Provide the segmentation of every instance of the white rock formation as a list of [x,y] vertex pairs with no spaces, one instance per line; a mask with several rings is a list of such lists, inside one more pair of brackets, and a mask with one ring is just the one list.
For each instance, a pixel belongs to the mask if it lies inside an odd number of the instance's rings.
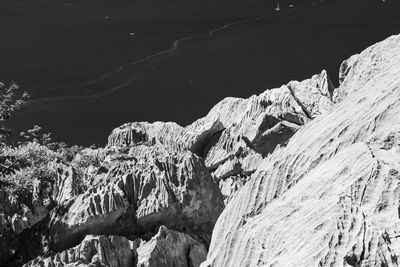
[[108,234],[130,236],[141,235],[152,231],[162,225],[178,230],[194,232],[208,241],[214,224],[224,207],[222,195],[201,159],[188,151],[177,154],[171,154],[161,144],[149,145],[142,144],[131,148],[128,154],[115,154],[108,172],[96,175],[89,189],[53,211],[51,215],[50,231],[53,248],[57,250],[62,250],[80,242],[85,235],[92,234]]
[[[154,122],[156,123],[138,122],[126,124],[114,129],[109,137],[108,148],[117,148],[132,147],[143,144],[160,144],[171,153],[181,153],[187,149],[199,156],[204,157],[206,165],[212,172],[214,179],[219,182],[221,186],[227,189],[227,185],[223,185],[225,179],[238,176],[247,177],[256,170],[263,157],[272,152],[278,145],[284,146],[295,132],[303,125],[318,115],[331,109],[332,101],[333,86],[326,72],[322,71],[321,73],[301,82],[294,81],[275,89],[267,90],[259,96],[252,96],[246,99],[228,97],[220,102],[203,118],[184,128],[174,123]],[[236,190],[238,183],[229,190],[224,191],[228,200]]]
[[[211,121],[220,121],[224,129],[218,140],[213,143],[204,155],[206,164],[212,171],[215,178],[220,183],[220,187],[224,188],[223,193],[228,200],[236,190],[246,179],[240,179],[240,183],[232,182],[232,177],[247,177],[256,170],[264,157],[273,152],[277,146],[284,146],[296,131],[303,125],[318,115],[330,110],[332,105],[331,99],[333,91],[333,86],[326,72],[322,71],[321,73],[301,82],[293,81],[278,88],[267,90],[258,96],[253,96],[247,99],[233,98],[226,98],[216,105],[204,118],[200,119],[187,127],[190,131],[194,131]],[[224,184],[227,178],[229,182]],[[227,188],[232,185],[231,189]]]
[[335,101],[343,100],[328,113],[323,114],[299,130],[285,147],[277,149],[261,163],[257,170],[229,203],[215,225],[207,261],[201,266],[397,266],[400,252],[400,217],[399,213],[400,189],[400,36],[394,36],[365,50],[358,56],[350,60],[352,66],[335,94]]
[[[88,169],[84,187],[88,190],[82,190],[73,166],[55,165],[58,171],[53,188],[53,199],[58,206],[50,212],[50,248],[58,252],[79,244],[88,235],[123,235],[133,239],[139,236],[148,235],[162,225],[184,233],[161,229],[158,235],[146,244],[138,248],[138,260],[145,266],[158,266],[162,258],[168,265],[187,266],[181,262],[190,254],[191,265],[199,265],[205,253],[204,243],[208,245],[214,224],[224,207],[221,191],[225,194],[225,202],[229,201],[236,191],[246,183],[248,177],[255,172],[262,160],[278,146],[284,146],[293,134],[304,124],[319,114],[331,109],[333,87],[325,71],[302,82],[292,82],[279,88],[268,90],[258,96],[253,96],[248,99],[228,98],[222,101],[213,108],[208,115],[185,128],[173,123],[157,122],[153,123],[141,122],[129,123],[117,128],[111,133],[106,150],[101,150],[105,157],[101,167]],[[180,242],[166,242],[158,237],[161,235]],[[150,251],[157,256],[147,257],[139,251]],[[199,238],[200,242],[186,236],[185,232],[190,233]],[[171,253],[175,250],[179,252],[173,258]],[[189,249],[194,245],[197,249]]]
[[80,244],[67,250],[52,255],[47,257],[39,257],[25,264],[24,267],[33,267],[37,266],[50,267],[74,266],[107,267],[129,267],[134,265],[134,253],[131,249],[130,243],[128,239],[124,237],[112,236],[96,236],[88,235]]
[[349,73],[355,63],[359,57],[359,54],[356,54],[343,61],[339,69],[339,83],[342,84],[346,77]]
[[136,262],[138,267],[166,267],[170,266],[181,267],[198,267],[206,259],[207,251],[204,245],[200,242],[185,234],[171,230],[170,230],[163,226],[161,226],[155,236],[150,240],[146,242],[142,242],[136,251],[137,255],[137,259]]
[[87,235],[80,244],[74,247],[70,248],[58,253],[53,253],[46,256],[40,256],[26,263],[23,267],[31,267],[38,266],[49,267],[74,266],[119,267],[129,267],[133,266],[146,267],[161,267],[165,266],[186,267],[198,267],[206,259],[207,253],[206,247],[200,241],[196,240],[188,235],[168,229],[162,225],[158,230],[157,234],[148,241],[139,240],[135,241],[129,241],[126,237],[101,235],[99,236]]
[[86,149],[78,153],[73,160],[49,164],[58,172],[42,181],[38,179],[26,199],[19,193],[20,200],[0,189],[0,263],[21,263],[40,255],[26,266],[178,266],[202,266],[397,266],[400,250],[400,36],[394,36],[344,61],[340,68],[340,87],[335,90],[325,70],[302,82],[295,81],[247,99],[225,98],[205,116],[185,128],[171,122],[137,122],[125,124],[113,130],[104,149]]

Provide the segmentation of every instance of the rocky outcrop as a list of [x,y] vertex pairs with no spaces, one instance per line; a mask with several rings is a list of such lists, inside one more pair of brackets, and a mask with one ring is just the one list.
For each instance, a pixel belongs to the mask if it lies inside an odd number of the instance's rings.
[[62,266],[86,266],[117,267],[128,267],[133,266],[134,260],[134,253],[131,248],[129,240],[125,237],[111,236],[96,236],[88,235],[79,245],[64,251],[50,255],[47,257],[39,257],[25,264],[24,267],[45,266],[43,267]]
[[79,194],[78,178],[75,170],[72,166],[68,166],[63,164],[56,164],[52,167],[57,170],[57,175],[54,182],[53,187],[52,194],[53,200],[57,205],[61,205],[66,202],[67,202]]
[[[362,88],[363,88],[366,83],[370,82],[372,76],[374,79],[383,78],[392,70],[396,70],[396,62],[397,58],[393,54],[396,49],[397,44],[394,36],[385,43],[378,43],[368,48],[358,55],[355,55],[351,57],[343,63],[341,69],[348,69],[343,73],[348,73],[341,77],[345,77],[340,87],[335,92],[333,98],[335,102],[338,102],[346,97],[350,92],[356,92]],[[387,52],[392,50],[393,52]]]
[[[101,166],[85,170],[85,175],[78,177],[73,164],[69,166],[57,165],[58,174],[54,184],[53,197],[58,206],[50,212],[49,232],[50,248],[54,251],[62,251],[77,245],[88,235],[112,235],[125,236],[132,240],[151,235],[163,224],[167,227],[170,234],[183,241],[168,250],[155,252],[167,254],[174,249],[180,250],[177,260],[164,258],[168,262],[176,264],[187,256],[189,249],[194,243],[184,233],[189,233],[199,239],[197,246],[209,245],[213,227],[224,206],[241,186],[245,184],[249,176],[256,171],[265,156],[273,152],[276,147],[285,146],[292,135],[303,125],[331,108],[333,87],[325,71],[322,73],[302,82],[292,82],[279,88],[268,90],[258,96],[253,96],[248,99],[228,98],[216,105],[207,116],[186,127],[182,127],[174,123],[157,122],[153,123],[141,122],[129,123],[115,129],[110,135]],[[153,258],[144,260],[144,266],[154,266],[157,262]],[[150,245],[163,243],[157,238],[143,247],[148,249]],[[201,249],[192,251],[199,257],[205,252]],[[198,262],[198,258],[189,261]]]
[[203,151],[213,138],[216,135],[223,129],[222,124],[217,120],[212,121],[208,121],[196,129],[192,131],[184,128],[175,123],[169,122],[153,122],[155,123],[141,122],[127,123],[113,130],[108,139],[107,147],[112,148],[119,148],[130,147],[142,144],[146,144],[150,145],[161,144],[167,151],[174,153],[182,152],[188,150],[202,157]]
[[[15,258],[24,257],[18,254],[29,254],[30,253],[29,249],[24,249],[26,242],[26,238],[32,234],[29,231],[33,228],[47,217],[48,211],[41,199],[33,198],[22,199],[16,194],[0,189],[0,265],[4,264]],[[23,194],[29,194],[28,189],[20,193]],[[20,249],[26,250],[21,253]]]
[[228,98],[216,105],[207,116],[186,127],[182,127],[174,123],[156,122],[152,123],[140,122],[125,124],[113,130],[109,137],[104,160],[101,167],[93,170],[85,182],[85,190],[81,192],[76,189],[77,184],[73,167],[67,167],[60,171],[55,184],[54,192],[58,207],[51,212],[50,229],[50,243],[53,250],[60,251],[76,245],[87,235],[122,235],[133,239],[153,232],[161,225],[185,233],[192,233],[198,237],[207,245],[215,222],[224,207],[224,200],[229,201],[236,191],[245,184],[249,176],[256,171],[265,156],[271,153],[278,146],[285,146],[292,135],[303,125],[319,114],[331,109],[333,88],[325,71],[302,82],[292,82],[279,88],[268,90],[258,96],[253,96],[248,99]]
[[[6,179],[0,183],[0,264],[19,265],[32,258],[25,266],[199,266],[205,259],[204,266],[397,266],[400,252],[399,226],[400,172],[400,36],[394,36],[344,61],[340,68],[340,87],[335,90],[325,70],[302,82],[294,81],[246,99],[229,97],[221,101],[204,117],[185,127],[171,122],[137,122],[125,124],[113,130],[104,149],[73,149],[62,158],[54,150],[49,164],[34,171],[44,175],[33,182],[27,193],[3,190],[14,180]],[[13,184],[20,190],[24,189],[22,182]]]
[[339,83],[342,84],[346,77],[349,73],[355,63],[359,57],[359,54],[356,54],[343,61],[339,69]]
[[359,56],[352,59],[351,67],[334,96],[337,103],[331,112],[323,114],[299,130],[290,140],[286,147],[278,148],[262,162],[257,170],[229,203],[215,225],[207,260],[202,266],[398,266],[400,241],[399,236],[400,166],[400,36],[394,36],[363,51]]
[[222,197],[217,186],[199,157],[188,151],[177,155],[171,154],[161,145],[148,146],[143,144],[132,148],[124,160],[117,156],[108,171],[95,177],[90,188],[62,207],[52,212],[51,227],[52,244],[56,250],[61,250],[79,242],[87,234],[113,234],[133,237],[153,231],[161,225],[183,231],[189,230],[195,232],[205,240],[209,240],[213,226],[224,206]]
[[189,267],[198,267],[206,259],[207,253],[206,247],[200,242],[185,234],[167,229],[166,227],[162,226],[154,237],[148,241],[142,241],[136,250],[137,256],[137,266],[142,267],[160,267],[164,266]]
[[[220,135],[211,145],[204,157],[207,166],[212,172],[214,177],[219,183],[227,199],[231,197],[238,185],[246,182],[248,176],[255,171],[264,157],[273,152],[277,146],[285,146],[294,133],[303,125],[318,115],[331,109],[332,103],[333,86],[326,72],[322,71],[321,73],[301,82],[293,81],[278,88],[268,90],[258,96],[253,96],[247,99],[235,98],[226,98],[216,105],[207,116],[186,127],[190,131],[199,128],[211,121],[220,121],[224,129]],[[231,187],[234,177],[239,177],[240,181]]]
[[284,144],[289,138],[291,134],[279,136],[274,133],[282,129],[292,129],[287,131],[293,134],[297,130],[299,126],[311,120],[312,118],[330,108],[333,88],[330,80],[325,71],[318,75],[315,75],[310,79],[300,82],[294,81],[282,86],[278,88],[267,90],[259,96],[253,96],[247,99],[233,98],[227,98],[223,100],[212,109],[207,116],[195,122],[186,128],[192,131],[201,127],[210,121],[220,121],[224,128],[224,132],[216,143],[206,156],[206,161],[207,165],[214,165],[230,155],[235,153],[239,147],[249,146],[253,150],[265,155],[272,152],[278,144]]
[[102,235],[98,236],[88,235],[84,238],[80,244],[74,247],[70,248],[58,253],[50,253],[46,256],[40,256],[25,264],[24,267],[43,266],[47,267],[56,266],[93,266],[116,267],[129,267],[133,266],[148,267],[177,266],[175,267],[198,267],[206,259],[207,251],[201,240],[197,240],[190,236],[173,230],[168,229],[164,226],[160,226],[156,235],[147,241],[139,239],[130,242],[126,237],[116,236],[106,236]]
[[[6,232],[11,231],[18,235],[26,229],[28,229],[47,216],[47,210],[46,208],[39,199],[34,199],[29,203],[26,204],[21,201],[19,201],[17,196],[13,194],[9,194],[4,191],[0,191],[0,226],[1,234],[4,234]],[[30,207],[26,206],[30,203]]]
[[258,96],[253,96],[247,99],[235,98],[226,98],[219,103],[203,118],[184,128],[175,123],[153,122],[155,123],[139,122],[125,124],[113,130],[108,140],[108,148],[117,150],[126,149],[140,145],[153,146],[160,146],[170,153],[182,153],[188,150],[200,157],[204,158],[207,167],[211,172],[215,181],[226,189],[225,180],[229,178],[240,177],[244,178],[228,190],[224,190],[226,200],[230,198],[236,190],[238,184],[245,182],[247,177],[255,171],[264,157],[273,152],[277,146],[285,146],[293,134],[303,125],[318,115],[331,109],[332,103],[333,86],[326,72],[322,71],[321,73],[301,82],[293,81],[286,85],[266,91]]

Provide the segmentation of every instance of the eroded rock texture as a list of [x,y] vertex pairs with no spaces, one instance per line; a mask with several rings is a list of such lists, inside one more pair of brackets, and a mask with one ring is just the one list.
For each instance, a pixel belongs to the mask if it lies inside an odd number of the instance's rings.
[[111,236],[96,236],[88,235],[80,244],[74,247],[47,257],[39,257],[24,265],[24,267],[32,267],[36,266],[51,267],[55,266],[59,267],[64,266],[74,266],[119,267],[129,267],[134,265],[134,253],[131,248],[129,240],[125,237]]
[[170,266],[181,267],[190,267],[199,266],[206,259],[207,251],[204,245],[200,242],[185,234],[167,229],[166,227],[162,226],[154,237],[150,240],[146,242],[142,242],[136,251],[137,255],[137,266],[142,267],[166,267]]
[[146,241],[139,239],[130,242],[126,237],[116,236],[106,236],[102,235],[98,236],[88,235],[84,238],[80,244],[76,246],[57,253],[50,253],[46,256],[40,256],[25,264],[24,267],[42,266],[46,267],[61,266],[83,266],[126,267],[136,266],[145,267],[160,267],[164,266],[187,267],[198,267],[206,258],[207,254],[207,250],[202,241],[194,238],[186,234],[169,229],[162,225],[150,240]]
[[[48,215],[48,211],[41,198],[29,196],[29,190],[23,190],[20,192],[10,192],[0,189],[0,265],[7,264],[13,265],[28,255],[35,255],[39,249],[41,251],[41,245],[37,245],[33,241],[31,246],[27,247],[27,239],[31,239],[39,242],[40,238],[36,233],[37,229],[41,227],[40,225]],[[37,189],[37,182],[35,188],[35,192]],[[24,198],[19,196],[27,196]]]
[[340,68],[340,87],[335,89],[325,71],[301,82],[294,81],[246,99],[227,98],[218,103],[207,115],[184,128],[173,122],[137,122],[125,124],[113,130],[105,148],[81,150],[69,158],[55,158],[47,168],[53,173],[36,181],[26,200],[0,189],[0,263],[22,264],[30,260],[25,266],[199,266],[205,259],[204,266],[397,266],[400,249],[399,207],[400,195],[400,35],[375,45],[343,62]]
[[266,91],[258,96],[253,96],[247,99],[233,98],[226,98],[214,107],[207,116],[195,122],[186,128],[190,130],[199,128],[211,121],[220,121],[224,129],[219,137],[210,147],[204,156],[207,167],[211,170],[215,179],[219,181],[220,187],[224,188],[223,193],[228,200],[232,195],[258,167],[264,157],[273,152],[277,146],[285,146],[294,133],[303,125],[311,120],[316,116],[329,110],[332,105],[331,99],[334,88],[326,72],[322,71],[321,73],[301,82],[293,81],[286,85]]
[[222,196],[202,161],[199,157],[188,151],[177,154],[171,154],[161,146],[153,146],[139,145],[132,148],[125,159],[114,160],[106,173],[100,173],[95,177],[89,189],[52,213],[50,229],[54,248],[58,250],[64,249],[77,242],[88,234],[114,234],[128,236],[140,235],[153,231],[162,225],[183,231],[189,230],[194,232],[209,242],[210,236],[213,226],[224,206]]
[[[256,171],[263,159],[277,147],[286,145],[291,136],[303,125],[318,115],[331,109],[333,88],[328,75],[324,71],[303,82],[292,82],[279,88],[269,90],[258,96],[253,96],[248,99],[227,98],[215,106],[207,116],[184,128],[174,123],[157,122],[153,123],[141,122],[129,123],[115,129],[109,137],[104,160],[99,167],[86,172],[84,185],[77,184],[73,168],[67,166],[59,172],[54,189],[54,197],[58,205],[50,214],[49,232],[50,246],[53,251],[62,251],[78,244],[88,235],[114,235],[125,236],[132,240],[153,235],[161,225],[178,232],[168,232],[172,239],[180,240],[187,232],[199,240],[196,249],[188,249],[194,244],[185,239],[184,245],[170,243],[162,248],[166,251],[156,250],[151,253],[160,253],[160,260],[142,258],[144,266],[156,266],[163,259],[165,266],[175,265],[192,252],[194,258],[189,260],[189,266],[199,265],[205,250],[198,248],[208,246],[214,225],[226,202],[230,200],[237,190],[245,184],[249,176]],[[138,250],[146,251],[152,243],[160,245],[161,239],[157,238]],[[179,252],[176,259],[165,256],[175,249]]]
[[337,103],[332,111],[321,115],[298,131],[290,140],[286,147],[278,148],[260,164],[257,170],[229,203],[215,226],[207,260],[202,266],[397,266],[400,249],[399,227],[400,173],[400,36],[394,36],[367,49],[346,63],[344,79],[334,98]]
[[[159,232],[156,237],[138,249],[138,251],[149,251],[149,247],[159,247],[161,243],[164,250],[152,249],[152,253],[162,253],[157,257],[147,258],[138,254],[138,260],[143,262],[144,266],[155,266],[163,260],[166,266],[180,262],[189,254],[193,254],[185,266],[198,266],[211,239],[211,234],[215,223],[224,208],[224,201],[228,202],[239,188],[246,184],[248,177],[255,172],[264,158],[274,151],[276,147],[285,146],[293,134],[303,125],[318,115],[331,110],[333,87],[327,75],[325,71],[302,82],[292,82],[279,88],[268,90],[258,96],[253,96],[248,99],[228,98],[216,105],[207,116],[184,128],[174,123],[157,122],[153,123],[141,122],[129,123],[115,129],[110,135],[106,149],[101,151],[104,155],[100,166],[87,168],[83,174],[78,175],[74,165],[55,164],[57,175],[53,187],[52,197],[57,206],[50,213],[49,232],[50,250],[56,252],[66,250],[79,244],[87,235],[114,235],[128,237],[131,241],[140,238],[147,239],[155,234],[162,224],[170,230]],[[76,157],[90,156],[100,151],[87,151]],[[165,256],[175,250],[179,251],[175,258]],[[168,237],[166,245],[159,235]],[[178,240],[175,244],[170,240]],[[185,233],[193,236],[189,238]]]

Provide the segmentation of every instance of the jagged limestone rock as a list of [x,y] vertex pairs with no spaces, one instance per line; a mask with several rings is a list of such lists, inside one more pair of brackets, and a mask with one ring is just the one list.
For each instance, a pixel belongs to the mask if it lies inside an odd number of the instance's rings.
[[400,221],[399,217],[400,187],[400,36],[394,36],[363,51],[338,90],[342,100],[329,113],[323,114],[299,130],[285,147],[276,149],[269,157],[265,158],[258,169],[228,204],[215,226],[207,260],[202,266],[397,266],[400,252]]
[[24,265],[24,267],[31,267],[38,266],[49,267],[58,266],[56,267],[66,266],[115,267],[128,267],[133,266],[134,260],[134,254],[132,250],[128,239],[124,237],[114,236],[96,236],[88,235],[80,244],[61,252],[50,255],[47,257],[38,257]]
[[119,148],[128,147],[144,144],[160,144],[166,148],[169,152],[181,152],[187,150],[189,150],[202,157],[203,151],[211,139],[223,129],[222,124],[217,120],[213,121],[209,121],[200,127],[193,130],[189,130],[182,127],[175,123],[169,122],[153,122],[155,123],[141,122],[127,123],[113,130],[108,139],[107,147],[111,148],[115,147]]
[[349,58],[346,60],[344,60],[340,66],[339,71],[339,83],[342,84],[346,77],[349,73],[353,66],[356,62],[359,57],[359,54],[354,54],[356,55],[353,55]]
[[207,251],[204,245],[200,242],[185,234],[170,230],[163,226],[161,226],[155,236],[151,240],[142,242],[136,251],[137,255],[137,267],[166,267],[170,266],[181,267],[198,267],[206,259]]
[[53,167],[57,170],[57,175],[53,185],[53,189],[52,192],[53,196],[53,200],[59,205],[69,201],[74,197],[79,194],[77,176],[75,169],[71,166],[67,166],[63,164],[57,164],[55,163]]
[[[206,116],[186,127],[170,122],[136,122],[123,125],[112,132],[105,149],[81,151],[70,164],[53,164],[59,173],[54,180],[52,193],[45,202],[41,197],[41,184],[34,184],[33,200],[27,204],[5,195],[0,191],[0,208],[0,233],[8,233],[0,251],[18,236],[18,241],[31,236],[29,232],[38,230],[44,239],[49,238],[49,250],[34,251],[26,257],[43,254],[26,266],[132,266],[135,261],[144,266],[198,266],[204,259],[214,229],[207,260],[202,266],[332,266],[396,266],[399,255],[400,147],[400,37],[396,35],[343,62],[340,71],[341,87],[335,90],[325,70],[302,82],[295,81],[247,99],[227,98],[218,103]],[[98,158],[99,164],[86,166],[85,156]],[[14,246],[25,250],[32,243],[41,241],[27,239],[27,246]],[[0,263],[6,262],[8,255],[0,256]],[[47,223],[48,206],[52,209]],[[229,204],[220,217],[225,202]],[[150,241],[138,243],[141,238]]]
[[[327,112],[331,109],[333,103],[331,99],[334,88],[325,70],[302,82],[293,81],[278,88],[267,90],[258,96],[252,96],[246,99],[228,97],[220,102],[205,116],[187,127],[191,131],[201,127],[212,121],[220,121],[224,129],[217,139],[212,143],[204,156],[207,167],[212,171],[214,177],[220,183],[220,187],[227,189],[223,184],[225,179],[231,177],[247,177],[256,170],[262,159],[274,151],[277,146],[285,146],[296,131],[303,125],[322,113]],[[224,190],[225,193],[232,192],[226,196],[228,200],[235,191]]]
[[209,240],[213,226],[224,207],[222,195],[203,162],[199,157],[188,151],[177,154],[170,154],[163,146],[157,145],[153,146],[139,145],[129,152],[128,159],[115,161],[113,165],[105,175],[99,175],[87,191],[79,195],[65,207],[61,207],[52,212],[51,224],[50,228],[54,249],[61,250],[77,243],[87,234],[110,234],[131,236],[144,234],[152,231],[161,225],[165,225],[170,228],[185,231],[191,231]]
[[[146,144],[149,146],[160,145],[166,150],[172,153],[181,153],[188,150],[205,159],[206,165],[211,171],[216,181],[222,182],[231,175],[237,175],[248,176],[255,171],[262,158],[273,152],[277,146],[284,146],[295,132],[303,125],[318,115],[331,109],[332,103],[333,86],[326,72],[322,71],[321,73],[301,82],[294,81],[275,89],[267,90],[258,96],[252,96],[246,99],[228,97],[219,103],[203,118],[184,128],[172,122],[156,122],[152,123],[140,122],[125,124],[113,130],[108,141],[108,148],[119,150]],[[233,171],[227,166],[234,163],[236,167]]]
[[335,92],[333,98],[334,102],[339,102],[346,97],[347,94],[357,91],[364,87],[370,81],[372,76],[374,79],[385,78],[382,76],[388,75],[392,69],[396,71],[397,57],[393,54],[397,48],[398,36],[392,36],[384,42],[380,42],[366,49],[359,54],[354,56],[347,60],[348,62],[343,64],[350,66],[350,70],[347,71],[347,74],[343,80],[341,85]]

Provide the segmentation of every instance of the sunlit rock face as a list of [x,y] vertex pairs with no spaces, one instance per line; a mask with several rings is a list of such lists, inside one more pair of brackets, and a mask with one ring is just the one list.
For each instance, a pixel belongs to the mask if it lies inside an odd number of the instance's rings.
[[352,68],[359,57],[359,54],[356,54],[343,61],[339,69],[339,83],[342,84],[346,77],[349,73]]
[[124,237],[114,236],[96,236],[88,235],[80,244],[76,246],[55,254],[48,257],[38,257],[24,265],[24,267],[45,266],[45,267],[58,266],[91,266],[124,267],[134,266],[134,252],[132,251],[130,243],[128,239]]
[[68,206],[68,212],[54,212],[52,218],[51,237],[55,248],[62,249],[78,242],[87,234],[118,234],[132,237],[152,232],[161,225],[183,232],[193,232],[208,244],[214,224],[224,206],[241,186],[245,184],[249,176],[255,172],[262,160],[278,146],[285,146],[292,135],[303,125],[318,115],[331,109],[333,88],[328,75],[324,71],[303,82],[294,81],[275,89],[268,90],[258,96],[253,96],[248,99],[227,98],[216,105],[207,116],[186,127],[169,122],[136,122],[123,125],[115,129],[109,136],[107,148],[109,152],[106,160],[107,170],[94,176],[92,183],[87,192],[80,195]]
[[222,124],[224,129],[218,138],[211,144],[204,156],[207,167],[211,170],[214,177],[219,183],[227,202],[239,187],[245,183],[250,175],[255,172],[264,157],[273,152],[277,146],[285,146],[296,131],[302,126],[320,114],[329,111],[333,105],[331,99],[334,88],[326,72],[322,71],[321,73],[301,82],[293,81],[278,88],[267,90],[262,94],[245,99],[229,97],[223,100],[212,109],[207,116],[186,127],[191,131],[199,128],[211,121],[218,121]]
[[169,122],[137,122],[125,124],[113,130],[108,139],[108,149],[124,150],[143,145],[161,147],[170,153],[181,153],[188,150],[204,159],[206,166],[212,174],[213,178],[222,189],[226,203],[243,183],[253,174],[264,157],[273,152],[277,146],[285,146],[294,133],[303,125],[322,113],[329,111],[332,107],[333,85],[326,72],[322,71],[321,73],[301,82],[293,81],[278,88],[267,90],[260,95],[251,97],[247,99],[228,97],[220,102],[203,118],[186,127],[182,127],[175,123]]
[[193,232],[209,241],[213,226],[224,206],[223,199],[218,187],[200,158],[189,151],[178,154],[171,154],[161,146],[154,146],[138,145],[122,158],[117,158],[112,161],[106,173],[100,173],[95,176],[89,189],[76,197],[59,209],[52,212],[50,231],[55,250],[62,250],[78,242],[87,234],[111,234],[129,236],[141,235],[153,231],[162,225],[178,230]]
[[205,259],[213,228],[226,203],[230,200],[237,190],[246,184],[248,177],[257,170],[265,157],[274,151],[276,147],[285,146],[293,134],[303,125],[322,113],[331,110],[333,87],[325,71],[302,82],[294,81],[277,89],[268,90],[258,96],[253,96],[248,99],[227,98],[216,105],[207,116],[186,127],[182,127],[174,123],[157,122],[153,123],[141,122],[128,123],[117,128],[110,134],[101,167],[87,169],[83,189],[82,184],[77,182],[74,167],[57,165],[58,175],[54,185],[53,196],[58,206],[50,212],[49,233],[50,247],[52,251],[65,251],[80,244],[89,235],[107,235],[125,236],[131,240],[146,239],[135,251],[137,255],[136,261],[143,266],[197,266]]
[[142,241],[136,249],[137,260],[136,261],[137,266],[144,267],[157,267],[168,266],[185,267],[198,266],[206,259],[207,251],[203,244],[186,234],[167,229],[166,227],[162,226],[154,237],[148,241]]
[[207,250],[202,241],[183,233],[168,229],[164,226],[160,226],[156,234],[150,240],[146,241],[139,239],[131,241],[124,237],[99,235],[101,236],[88,235],[77,245],[60,252],[51,254],[47,256],[40,256],[26,263],[23,267],[46,266],[44,267],[59,266],[87,266],[122,267],[138,266],[143,267],[160,267],[165,266],[188,267],[198,267],[206,258],[207,254]]
[[[8,191],[0,190],[0,262],[28,262],[25,266],[180,266],[378,266],[397,266],[400,249],[400,215],[400,36],[394,36],[344,61],[340,68],[340,87],[335,89],[325,71],[301,82],[295,81],[245,99],[228,97],[220,102],[204,117],[185,127],[172,122],[135,122],[125,124],[113,130],[105,148],[80,150],[71,161],[56,160],[48,165],[54,175],[49,182],[35,181],[27,199],[19,199]],[[16,258],[21,251],[27,251],[23,257]]]
[[174,153],[183,152],[181,151],[189,150],[202,157],[203,152],[207,147],[210,142],[219,132],[223,130],[223,125],[217,120],[210,120],[193,130],[188,130],[172,122],[153,122],[155,123],[141,122],[127,123],[113,130],[108,139],[107,147],[112,148],[119,148],[130,147],[142,144],[154,145],[157,144],[161,145],[167,150]]
[[399,208],[400,192],[400,36],[394,36],[369,48],[345,62],[341,69],[342,84],[332,95],[336,103],[330,112],[323,113],[297,131],[285,147],[278,148],[261,162],[256,171],[229,203],[215,225],[207,260],[202,266],[397,266],[400,249],[399,233],[400,229]]

